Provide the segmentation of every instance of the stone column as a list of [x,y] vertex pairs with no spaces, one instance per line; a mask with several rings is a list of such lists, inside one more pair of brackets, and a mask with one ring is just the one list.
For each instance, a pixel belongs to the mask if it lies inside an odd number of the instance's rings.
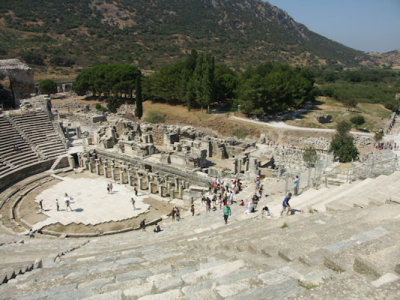
[[115,180],[115,165],[113,161],[111,164],[111,174],[112,180]]
[[170,188],[169,191],[171,201],[172,199],[173,201],[174,195],[174,188]]
[[103,163],[103,167],[104,177],[107,178],[108,176],[107,171],[108,173],[107,168],[107,161],[106,159]]
[[76,126],[76,135],[79,140],[81,137],[81,129],[79,125],[77,128]]
[[174,181],[175,187],[174,185],[176,191],[177,190],[178,190],[179,183],[179,179],[180,178],[176,177],[175,176]]
[[169,191],[171,187],[171,184],[168,180],[166,184],[167,191]]
[[149,191],[150,193],[154,193],[153,190],[153,188],[155,184],[152,182],[150,182],[149,185]]
[[183,198],[183,187],[181,183],[178,188],[178,195],[179,193],[178,198],[181,199]]
[[248,171],[249,167],[249,160],[248,158],[245,162],[245,171]]
[[248,176],[249,174],[250,178],[254,178],[258,176],[259,175],[258,168],[258,162],[256,158],[249,158],[248,169]]
[[143,178],[139,177],[138,178],[138,189],[141,190],[142,190],[142,184]]
[[233,163],[234,165],[234,174],[238,174],[239,173],[238,169],[239,171],[239,162],[237,158],[235,158]]
[[130,172],[131,170],[129,166],[127,170],[128,184],[130,186],[132,186],[132,176]]
[[159,182],[158,187],[158,192],[160,197],[163,197],[163,187]]
[[88,163],[89,171],[91,173],[93,173],[93,168],[91,158]]
[[124,184],[124,174],[125,170],[121,165],[119,169],[120,169],[120,183],[123,184]]
[[96,166],[96,174],[99,175],[100,175],[100,163],[99,159],[97,159],[95,160]]
[[75,161],[72,155],[69,155],[68,157],[68,161],[69,165],[71,168],[75,168],[76,167],[75,162]]
[[150,189],[150,185],[151,179],[150,181],[150,177],[147,173],[146,177],[147,183],[147,188]]

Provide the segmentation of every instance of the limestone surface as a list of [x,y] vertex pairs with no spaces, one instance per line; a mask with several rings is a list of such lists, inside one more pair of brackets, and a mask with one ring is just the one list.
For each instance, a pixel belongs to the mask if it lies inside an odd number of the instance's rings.
[[[114,182],[112,194],[107,192],[107,184],[112,182],[103,178],[72,178],[64,177],[62,181],[42,192],[36,198],[36,202],[43,200],[44,213],[49,217],[44,221],[34,224],[34,229],[38,229],[44,226],[57,223],[58,222],[64,225],[72,223],[80,223],[88,225],[93,225],[105,222],[122,220],[140,215],[149,211],[149,205],[144,203],[143,199],[149,197],[142,192],[135,196],[133,190]],[[66,192],[71,199],[70,204],[72,211],[66,209],[65,196]],[[134,209],[130,199],[134,196],[136,209]],[[56,204],[56,198],[59,201],[60,211],[57,211]]]

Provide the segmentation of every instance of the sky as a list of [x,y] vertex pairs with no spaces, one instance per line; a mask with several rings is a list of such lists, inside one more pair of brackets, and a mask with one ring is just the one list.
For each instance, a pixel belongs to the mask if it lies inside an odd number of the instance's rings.
[[310,30],[355,49],[370,52],[370,51],[385,52],[400,49],[400,0],[269,0],[268,2],[286,11],[295,21],[303,24]]

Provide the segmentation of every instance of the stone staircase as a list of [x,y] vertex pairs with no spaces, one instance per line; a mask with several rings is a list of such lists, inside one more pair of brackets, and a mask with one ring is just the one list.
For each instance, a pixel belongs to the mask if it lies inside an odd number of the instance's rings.
[[337,187],[325,188],[317,190],[311,190],[304,194],[294,198],[292,202],[295,207],[299,209],[306,210],[326,211],[329,210],[347,210],[356,207],[365,208],[372,205],[381,205],[388,201],[400,203],[400,195],[399,197],[400,188],[398,184],[400,181],[400,172],[397,171],[390,175],[381,175],[376,178],[368,178],[365,180],[352,183],[351,184],[347,183]]
[[[0,176],[4,175],[13,170],[17,168],[25,166],[35,162],[39,162],[39,159],[35,152],[32,150],[30,146],[13,126],[5,117],[0,117]],[[13,150],[15,145],[19,147],[18,151]]]
[[[400,205],[386,204],[379,206],[372,206],[364,209],[356,208],[340,211],[309,214],[305,213],[271,219],[247,216],[243,218],[242,210],[233,204],[233,214],[228,225],[224,225],[220,210],[208,213],[200,210],[195,216],[184,214],[181,222],[169,222],[162,224],[163,232],[155,234],[149,227],[146,231],[137,231],[116,235],[87,239],[30,239],[29,244],[36,251],[32,258],[42,252],[48,255],[53,253],[52,259],[43,259],[43,267],[19,275],[0,286],[0,293],[3,299],[221,299],[285,299],[289,297],[297,298],[334,299],[374,299],[379,298],[396,299],[400,285],[397,264],[400,260],[400,253],[398,224],[400,217]],[[30,252],[22,249],[26,243],[18,246],[16,253]],[[61,244],[58,251],[50,250],[57,241]],[[64,250],[56,255],[61,249],[70,249],[74,251]]]
[[52,123],[44,112],[38,111],[36,112],[19,116],[14,116],[10,118],[15,125],[22,133],[25,137],[34,147],[41,155],[43,159],[50,159],[66,153],[66,149],[61,139],[55,130]]

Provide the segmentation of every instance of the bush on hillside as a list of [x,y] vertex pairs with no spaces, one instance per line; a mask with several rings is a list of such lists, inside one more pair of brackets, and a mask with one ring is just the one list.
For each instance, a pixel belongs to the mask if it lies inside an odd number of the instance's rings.
[[247,129],[240,127],[242,128],[238,128],[233,131],[233,135],[239,139],[245,139],[248,134],[248,133]]
[[48,94],[48,95],[52,94],[57,93],[57,84],[53,81],[50,79],[44,79],[46,80],[42,80],[39,84],[39,90],[41,94]]
[[101,112],[106,112],[109,110],[101,105],[102,104],[97,103],[96,106],[96,110],[100,111]]
[[361,125],[365,123],[365,118],[362,116],[355,116],[350,119],[351,123],[355,124],[356,125]]
[[165,121],[165,115],[157,113],[158,112],[153,111],[149,111],[145,117],[144,120],[145,122],[157,124],[158,123],[164,123]]
[[306,161],[307,166],[311,167],[314,166],[318,158],[318,156],[315,148],[311,146],[305,150],[303,154],[303,159],[305,163]]

